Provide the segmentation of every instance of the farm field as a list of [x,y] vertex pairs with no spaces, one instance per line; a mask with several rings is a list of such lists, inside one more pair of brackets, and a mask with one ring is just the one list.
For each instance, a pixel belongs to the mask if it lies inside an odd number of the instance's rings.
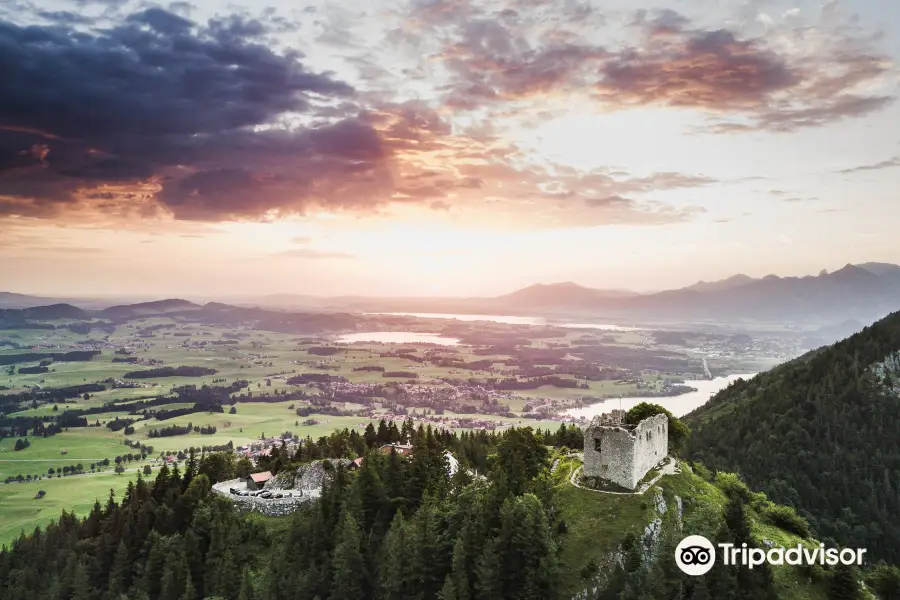
[[[0,485],[0,546],[10,543],[24,531],[29,534],[38,526],[44,527],[50,522],[58,518],[63,510],[84,518],[88,514],[96,501],[105,502],[111,489],[115,494],[117,499],[121,499],[128,482],[134,480],[137,475],[135,467],[130,467],[125,473],[118,475],[111,470],[96,474],[89,474],[49,479],[29,483]],[[34,499],[39,490],[45,491],[46,495],[40,499]]]
[[[337,429],[363,429],[383,416],[399,421],[409,416],[417,426],[472,428],[523,426],[557,429],[560,422],[556,412],[591,399],[636,394],[638,379],[644,390],[660,390],[666,382],[684,379],[644,364],[683,365],[692,377],[701,367],[697,358],[659,358],[646,349],[647,332],[591,332],[510,325],[409,319],[376,318],[370,330],[428,332],[464,340],[459,346],[439,347],[407,343],[364,342],[336,345],[337,333],[311,335],[261,330],[247,324],[225,325],[193,322],[190,316],[136,316],[84,335],[67,330],[68,321],[55,321],[56,330],[8,328],[0,331],[0,426],[0,471],[0,481],[30,475],[41,480],[0,484],[0,544],[24,528],[45,524],[63,508],[84,514],[97,498],[104,500],[111,486],[119,492],[144,462],[127,463],[127,473],[117,476],[110,465],[104,472],[90,473],[90,465],[140,451],[125,442],[152,448],[148,463],[162,454],[206,446],[245,445],[288,432],[300,439],[325,437]],[[19,368],[36,366],[41,355],[96,351],[88,360],[46,360],[47,373],[19,374]],[[518,390],[496,387],[500,381],[520,381],[550,373],[557,385],[531,385]],[[632,350],[639,361],[633,365],[618,357],[609,362],[590,343],[606,344],[614,354]],[[611,376],[599,380],[579,379],[569,367],[609,371]],[[48,479],[47,471],[81,464],[85,474]],[[523,418],[524,412],[538,405],[551,411],[546,419]],[[83,421],[51,430],[63,414],[79,417]],[[130,426],[113,431],[105,425],[117,419],[128,419]],[[37,358],[24,362],[15,358],[25,352]],[[28,439],[27,448],[14,450],[19,439]],[[42,500],[33,499],[40,488],[48,493]],[[46,437],[36,428],[50,428]]]

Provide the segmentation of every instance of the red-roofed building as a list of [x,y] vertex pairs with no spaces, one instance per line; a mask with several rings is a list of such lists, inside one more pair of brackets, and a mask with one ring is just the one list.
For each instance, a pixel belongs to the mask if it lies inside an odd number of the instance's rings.
[[263,488],[266,482],[273,478],[273,474],[269,471],[250,474],[246,479],[246,485],[249,490],[258,490]]

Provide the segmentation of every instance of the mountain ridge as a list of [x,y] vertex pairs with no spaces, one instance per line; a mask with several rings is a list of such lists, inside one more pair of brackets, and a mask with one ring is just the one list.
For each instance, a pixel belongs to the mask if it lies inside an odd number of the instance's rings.
[[837,343],[810,352],[748,380],[738,380],[683,418],[692,430],[688,453],[713,469],[740,472],[751,486],[766,492],[774,501],[796,507],[820,533],[846,547],[868,548],[871,556],[897,563],[900,554],[900,443],[893,428],[900,418],[900,310]]
[[[246,307],[353,312],[400,312],[498,314],[551,314],[572,313],[624,319],[728,321],[743,320],[817,322],[819,327],[847,321],[872,322],[900,307],[900,265],[870,262],[857,265],[849,264],[830,273],[824,270],[817,275],[782,277],[772,274],[757,279],[743,274],[712,282],[701,281],[685,287],[650,293],[640,293],[627,290],[593,288],[570,282],[534,284],[499,296],[455,298],[425,297],[420,298],[347,296],[336,297],[284,294],[263,295],[257,301],[231,304]],[[196,310],[202,306],[189,300],[169,299],[131,304],[104,305],[98,316],[110,317],[148,313],[165,313],[174,310]],[[26,308],[60,302],[53,299],[0,292],[0,308]],[[86,310],[96,310],[97,299],[90,304],[68,303]]]

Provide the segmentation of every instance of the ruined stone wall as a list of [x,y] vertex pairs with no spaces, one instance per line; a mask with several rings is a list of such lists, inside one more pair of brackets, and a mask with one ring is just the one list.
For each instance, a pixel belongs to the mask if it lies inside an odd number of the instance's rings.
[[[668,455],[668,418],[664,413],[642,420],[637,426],[605,426],[592,423],[585,432],[584,457],[584,475],[603,478],[628,489],[635,489],[639,481],[654,467]],[[596,449],[599,440],[599,451]]]
[[635,487],[647,472],[658,465],[668,455],[668,417],[664,414],[658,414],[641,421],[635,429],[634,461]]
[[[634,488],[633,481],[634,438],[629,430],[623,427],[614,426],[608,427],[591,428],[586,435],[584,453],[584,475],[600,477],[630,489]],[[598,441],[601,449],[597,450],[596,441]]]

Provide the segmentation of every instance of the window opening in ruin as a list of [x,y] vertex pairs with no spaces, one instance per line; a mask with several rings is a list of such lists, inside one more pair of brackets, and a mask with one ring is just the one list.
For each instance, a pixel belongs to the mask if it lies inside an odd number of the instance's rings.
[[594,449],[597,453],[601,452],[601,439],[595,437],[594,442]]

